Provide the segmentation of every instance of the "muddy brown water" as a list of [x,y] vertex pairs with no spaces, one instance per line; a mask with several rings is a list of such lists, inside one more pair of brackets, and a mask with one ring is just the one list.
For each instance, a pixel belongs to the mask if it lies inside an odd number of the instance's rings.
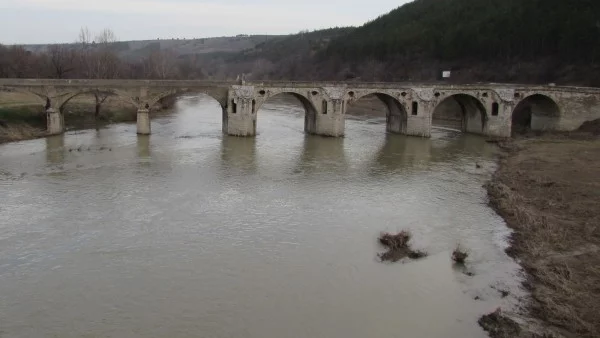
[[[0,145],[0,331],[2,337],[474,337],[487,336],[477,324],[478,318],[499,306],[512,307],[519,295],[519,268],[504,252],[509,231],[501,218],[489,208],[483,186],[495,169],[494,148],[479,137],[437,130],[430,140],[385,134],[385,122],[379,117],[352,116],[347,121],[346,137],[337,139],[303,135],[303,110],[284,101],[271,101],[259,113],[257,138],[235,138],[221,135],[221,111],[216,102],[204,97],[180,98],[173,114],[153,120],[151,137],[137,137],[134,124],[115,124],[102,129],[68,132],[64,136]],[[429,251],[429,258],[390,265],[378,262],[376,254],[383,251],[376,239],[381,231],[397,231],[408,228],[413,234],[413,247]],[[467,268],[476,275],[471,278],[450,263],[450,254],[458,242],[473,251]],[[511,296],[505,299],[492,287],[511,290]]]

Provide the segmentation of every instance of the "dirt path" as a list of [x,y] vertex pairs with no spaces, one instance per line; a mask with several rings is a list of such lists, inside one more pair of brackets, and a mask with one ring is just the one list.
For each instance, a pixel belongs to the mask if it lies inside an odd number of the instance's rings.
[[514,232],[509,253],[521,262],[528,275],[526,285],[531,291],[533,300],[528,305],[529,316],[540,321],[555,337],[600,337],[600,139],[589,134],[580,133],[571,136],[549,135],[534,139],[521,139],[505,145],[505,152],[499,169],[488,187],[490,202],[505,219]]

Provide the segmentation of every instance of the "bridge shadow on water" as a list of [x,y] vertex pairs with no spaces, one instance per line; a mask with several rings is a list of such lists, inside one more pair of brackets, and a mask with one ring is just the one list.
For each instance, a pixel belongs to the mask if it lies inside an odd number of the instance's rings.
[[60,134],[62,135],[50,136],[45,139],[46,143],[46,159],[49,165],[54,165],[65,164],[65,134]]
[[257,162],[256,149],[257,141],[255,137],[240,137],[223,135],[221,144],[220,157],[221,170],[219,172],[224,173],[228,176],[232,175],[247,174],[255,174],[257,171]]
[[424,164],[428,163],[431,157],[431,139],[394,134],[386,134],[384,141],[369,163],[369,174],[375,176],[383,175],[395,172],[415,169]]
[[432,163],[447,162],[453,162],[459,160],[478,158],[491,155],[495,147],[485,142],[485,137],[478,135],[453,131],[449,131],[441,129],[434,129],[432,133],[432,150],[431,148]]
[[150,135],[138,135],[137,138],[136,149],[138,158],[140,159],[144,159],[145,160],[151,158],[151,150]]
[[400,172],[408,173],[423,170],[429,170],[434,164],[451,163],[461,161],[474,161],[479,158],[490,156],[493,152],[493,146],[486,143],[483,137],[453,131],[441,130],[435,130],[431,138],[423,138],[394,134],[386,134],[385,141],[374,155],[368,170],[370,175],[377,176]]
[[311,174],[317,172],[342,173],[347,171],[348,167],[348,163],[344,149],[344,137],[336,138],[305,134],[304,138],[302,150],[293,169],[293,174]]

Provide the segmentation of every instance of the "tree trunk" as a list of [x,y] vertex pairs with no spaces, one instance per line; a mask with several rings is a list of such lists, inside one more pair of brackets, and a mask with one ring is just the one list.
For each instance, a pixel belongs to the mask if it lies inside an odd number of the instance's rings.
[[94,116],[96,120],[98,119],[100,112],[102,102],[101,101],[98,94],[95,94],[95,114]]

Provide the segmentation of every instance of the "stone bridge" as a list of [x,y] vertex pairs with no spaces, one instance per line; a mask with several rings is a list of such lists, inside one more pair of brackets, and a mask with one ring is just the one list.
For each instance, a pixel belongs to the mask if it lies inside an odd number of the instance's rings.
[[451,109],[460,121],[457,128],[465,132],[496,137],[510,137],[515,123],[524,124],[533,130],[556,130],[567,131],[577,129],[583,122],[600,118],[600,89],[592,88],[496,84],[451,85],[447,84],[374,83],[298,82],[257,82],[240,84],[232,82],[205,81],[125,80],[57,80],[35,79],[0,79],[0,91],[21,92],[35,96],[45,107],[47,115],[47,128],[50,135],[63,133],[65,120],[61,109],[74,97],[85,94],[100,94],[113,96],[137,109],[137,133],[150,134],[150,119],[152,107],[159,101],[187,93],[201,93],[206,94],[218,101],[222,109],[224,134],[240,136],[252,136],[256,135],[257,113],[266,101],[277,95],[286,94],[296,97],[305,109],[305,129],[306,133],[335,137],[344,136],[346,111],[353,103],[367,96],[376,96],[387,108],[387,132],[424,137],[429,137],[436,117]]

